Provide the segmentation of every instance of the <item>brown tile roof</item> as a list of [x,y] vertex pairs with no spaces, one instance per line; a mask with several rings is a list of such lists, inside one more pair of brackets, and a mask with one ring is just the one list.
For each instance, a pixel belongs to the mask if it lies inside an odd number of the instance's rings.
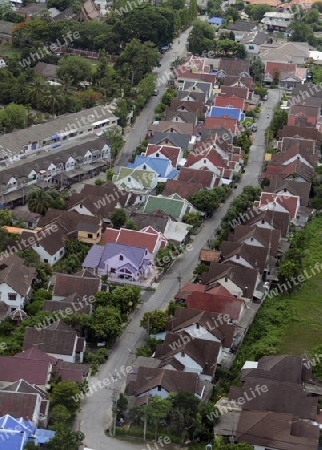
[[[65,230],[57,223],[52,225],[49,225],[44,229],[38,233],[32,235],[39,245],[50,255],[54,255],[60,250],[64,247],[67,234]],[[26,241],[31,235],[27,230],[26,232],[22,232],[21,236],[21,240],[25,239]],[[48,231],[52,229],[51,233]]]
[[[243,242],[237,242],[223,241],[221,245],[221,257],[223,261],[228,261],[232,258],[232,262],[239,265],[244,266],[244,260],[254,269],[258,269],[260,273],[263,273],[266,266],[266,262],[268,254],[268,248],[250,245]],[[227,263],[223,262],[224,266]]]
[[311,183],[307,182],[299,182],[291,180],[287,180],[276,178],[270,178],[270,185],[265,187],[264,190],[265,192],[278,193],[289,192],[294,195],[300,196],[301,206],[308,206],[311,187]]
[[161,120],[158,124],[152,124],[148,125],[148,129],[147,132],[153,136],[155,132],[170,133],[187,134],[191,136],[194,135],[194,124],[192,123],[176,122],[169,121],[165,121]]
[[207,286],[205,285],[193,283],[186,283],[177,293],[175,296],[175,299],[178,299],[185,300],[189,294],[190,295],[193,292],[204,292]]
[[25,330],[23,346],[23,350],[26,350],[33,346],[35,346],[43,352],[64,355],[72,355],[74,350],[75,344],[78,338],[77,336],[77,332],[68,325],[59,320],[38,331],[35,327],[27,327]]
[[235,326],[219,320],[220,314],[189,308],[178,307],[175,312],[175,316],[168,321],[166,330],[172,332],[179,332],[192,325],[198,324],[206,329],[215,337],[219,340],[224,348],[230,348],[233,343],[233,338],[236,330]]
[[128,384],[128,395],[132,395],[136,396],[145,393],[154,388],[160,386],[168,392],[178,392],[182,390],[193,394],[197,393],[198,377],[197,373],[182,372],[178,372],[171,370],[153,368],[139,367],[138,370],[136,380]]
[[36,268],[32,267],[28,267],[23,264],[23,260],[19,257],[15,255],[9,255],[8,257],[3,259],[0,263],[0,284],[5,283],[9,285],[12,289],[19,293],[22,297],[26,297],[33,281],[36,279]]
[[200,252],[199,256],[199,260],[202,262],[218,262],[220,258],[220,251],[219,251],[203,249]]
[[44,63],[42,62],[38,62],[34,68],[35,72],[39,74],[48,78],[57,78],[57,69],[60,67],[57,65]]
[[226,130],[226,134],[228,134],[227,131],[231,131],[233,135],[235,135],[239,134],[239,130],[237,122],[237,120],[232,118],[226,117],[208,117],[210,116],[206,117],[204,128],[207,129],[216,130],[219,128],[223,128]]
[[245,240],[252,241],[252,240],[257,241],[265,247],[265,248],[270,249],[270,255],[277,255],[278,251],[279,243],[281,238],[281,234],[280,230],[262,228],[254,226],[238,225],[234,230],[233,236],[231,238],[232,241],[238,243],[244,242]]
[[94,276],[90,278],[91,277],[84,277],[80,276],[57,273],[56,277],[56,281],[53,293],[53,296],[63,297],[65,298],[71,295],[76,294],[76,299],[82,299],[86,296],[87,300],[91,295],[95,295],[98,291],[100,286],[100,279]]
[[288,137],[284,137],[283,136],[282,141],[278,142],[279,147],[278,147],[283,153],[294,148],[300,152],[303,152],[309,154],[316,153],[314,152],[315,140],[313,139],[296,138]]
[[249,73],[249,70],[250,66],[249,61],[240,59],[225,58],[221,58],[219,64],[218,70],[222,70],[226,73],[230,75],[238,76],[241,72],[245,72]]
[[7,414],[15,418],[23,417],[23,419],[34,423],[34,417],[37,412],[37,405],[39,398],[37,394],[30,394],[14,392],[2,391],[0,389],[0,415],[1,417]]
[[294,450],[295,448],[299,450],[316,450],[318,446],[319,436],[319,427],[306,422],[290,414],[285,414],[273,412],[249,411],[242,411],[238,425],[235,438],[237,443],[244,443],[264,448],[273,448],[283,450]]
[[[157,231],[163,233],[169,220],[170,220],[170,216],[164,213],[163,211],[159,210],[160,211],[155,211],[151,213],[139,213],[135,211],[131,212],[129,218],[133,220],[136,224],[139,229],[145,228],[147,226],[151,226]],[[177,219],[171,218],[171,220],[175,221]]]
[[220,107],[227,107],[231,106],[231,107],[239,109],[242,111],[245,109],[245,101],[243,98],[235,96],[227,97],[229,96],[216,96],[214,100],[214,105]]
[[282,129],[278,131],[278,136],[281,137],[293,137],[295,138],[300,137],[304,139],[320,140],[321,142],[321,135],[317,129],[313,127],[303,127],[287,125],[284,125]]
[[290,214],[282,212],[274,211],[270,210],[262,211],[256,208],[253,208],[246,211],[241,222],[246,225],[260,225],[262,221],[262,223],[268,223],[276,229],[281,231],[281,236],[284,237],[287,235],[289,227],[290,218]]
[[[188,183],[196,183],[200,184],[204,188],[211,188],[213,181],[214,175],[212,171],[206,169],[202,169],[198,170],[187,167],[181,167],[178,177],[178,180],[182,182]],[[219,157],[216,162],[215,159],[213,163],[217,162],[219,164],[225,164]],[[193,159],[191,161],[195,162],[199,159],[202,159],[202,155],[201,158]],[[205,155],[206,159],[209,155]],[[218,153],[215,154],[218,155]],[[210,153],[209,156],[210,158]]]
[[258,274],[258,270],[240,266],[229,262],[224,264],[218,263],[211,263],[210,265],[209,272],[203,274],[201,281],[206,284],[210,287],[214,283],[223,278],[227,278],[239,287],[242,291],[245,298],[252,299],[254,291],[256,286]]
[[160,153],[161,154],[166,158],[168,158],[171,162],[173,167],[177,167],[180,161],[179,160],[181,152],[182,151],[180,147],[178,147],[163,145],[148,144],[147,149],[145,153],[146,156],[150,156],[156,154],[156,152]]
[[317,397],[309,397],[306,393],[304,388],[301,384],[297,384],[289,382],[271,380],[264,378],[247,377],[242,388],[230,388],[229,400],[237,401],[242,391],[244,399],[246,394],[255,391],[256,385],[267,386],[267,392],[249,399],[240,407],[244,410],[268,411],[273,411],[277,413],[283,413],[292,414],[298,417],[309,420],[315,420],[317,413]]
[[247,372],[242,371],[241,381],[244,381],[247,377],[263,378],[278,381],[283,381],[298,384],[302,384],[307,378],[308,374],[305,366],[304,366],[302,357],[290,355],[280,355],[276,356],[265,356],[259,359],[257,369],[247,369]]
[[221,87],[221,95],[232,96],[236,96],[245,99],[245,100],[248,99],[249,93],[249,89],[245,87],[235,87],[223,85]]
[[201,114],[206,111],[205,110],[205,106],[203,102],[199,101],[186,101],[177,99],[173,99],[170,106],[166,109],[167,113],[169,111],[183,111],[188,110],[186,111],[191,112],[197,114]]
[[182,120],[183,122],[188,123],[195,125],[197,124],[198,117],[196,112],[184,111],[175,111],[171,109],[167,108],[166,109],[165,114],[166,112],[165,120],[168,121],[172,121],[176,122],[177,121],[172,119],[178,118]]
[[206,101],[206,94],[203,92],[197,92],[180,90],[176,93],[178,94],[177,97],[180,100],[188,97],[191,99],[193,99],[193,101],[189,100],[187,101],[194,102],[200,102],[203,104],[203,108]]
[[167,179],[165,187],[163,193],[164,196],[169,196],[173,194],[177,194],[182,198],[188,199],[191,195],[198,191],[202,189],[202,185],[196,182],[190,182],[188,185],[186,181],[175,180],[171,180]]
[[292,96],[295,97],[300,95],[301,96],[305,98],[307,96],[303,94],[306,92],[308,93],[308,97],[313,95],[315,97],[321,98],[322,100],[322,92],[320,88],[312,83],[307,83],[309,84],[295,86],[293,90],[292,91]]
[[220,350],[220,343],[202,339],[192,339],[188,333],[184,332],[182,333],[167,333],[165,339],[162,344],[157,345],[154,357],[162,360],[166,362],[176,354],[184,352],[199,365],[202,367],[202,373],[206,375],[213,376],[215,372],[217,364],[217,360]]
[[81,314],[85,314],[89,315],[92,310],[91,304],[75,300],[73,300],[75,295],[68,297],[64,300],[44,300],[43,310],[51,313],[59,311],[64,311],[70,308],[74,313]]
[[24,380],[22,379],[21,379],[1,389],[1,391],[20,392],[20,393],[33,394],[38,394],[44,399],[48,398],[47,397],[47,393],[36,385],[32,385]]
[[52,366],[56,365],[56,364],[58,360],[52,356],[47,354],[47,353],[40,351],[38,348],[34,347],[30,347],[30,348],[17,354],[13,357],[17,358],[21,358],[36,361],[44,361],[51,364]]
[[287,165],[269,163],[266,171],[262,173],[262,178],[286,178],[290,176],[296,175],[300,177],[309,182],[311,182],[314,175],[314,169],[301,162],[301,161],[297,159]]
[[188,296],[187,295],[186,302],[189,308],[198,309],[198,310],[225,315],[229,315],[230,318],[235,321],[239,319],[243,306],[243,300],[237,298],[230,294],[227,296],[219,295],[215,295],[208,292],[194,292]]
[[291,214],[291,218],[295,218],[300,204],[298,196],[292,196],[283,194],[277,194],[262,192],[260,200],[258,203],[259,208],[263,207],[264,210],[268,205],[274,205],[274,207],[279,205]]
[[49,209],[44,217],[39,220],[38,227],[44,227],[54,223],[58,224],[65,232],[67,236],[68,235],[77,231],[79,231],[79,225],[82,224],[86,229],[85,224],[94,225],[99,226],[101,222],[101,219],[87,215],[79,213],[75,211],[65,211],[59,210]]
[[243,77],[228,75],[229,76],[225,76],[223,85],[228,86],[232,86],[239,82],[240,83],[246,86],[250,91],[254,91],[255,87],[255,85],[252,78],[250,77]]
[[312,117],[318,119],[320,112],[320,108],[317,106],[310,106],[296,105],[292,105],[289,110],[289,115],[292,115],[303,114],[308,117]]
[[0,356],[0,381],[13,382],[23,379],[31,384],[42,385],[47,385],[48,374],[50,363],[47,361],[36,361],[30,360],[23,358],[19,358],[8,356]]

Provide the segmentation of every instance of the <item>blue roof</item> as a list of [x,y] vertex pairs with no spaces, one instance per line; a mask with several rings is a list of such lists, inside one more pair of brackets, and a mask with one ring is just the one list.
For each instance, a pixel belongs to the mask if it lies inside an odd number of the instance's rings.
[[18,432],[7,430],[2,430],[1,428],[0,433],[0,446],[1,450],[23,450],[23,449],[28,438],[25,432]]
[[36,444],[43,444],[47,442],[53,437],[55,436],[55,431],[44,429],[37,429],[36,432]]
[[208,23],[221,25],[221,24],[225,23],[225,20],[223,18],[217,17],[213,17],[209,19],[208,18]]
[[29,435],[33,435],[37,428],[30,423],[22,418],[16,419],[9,415],[10,414],[5,414],[7,415],[1,417],[0,420],[0,429],[19,431],[23,431],[29,434]]
[[97,268],[99,265],[102,255],[104,251],[104,246],[98,245],[93,245],[89,251],[84,261],[83,266],[83,267],[90,268]]
[[241,121],[239,120],[244,120],[244,113],[242,113],[240,109],[231,107],[220,107],[212,106],[210,111],[211,112],[207,114],[207,116],[212,117],[219,117],[227,116],[230,118],[237,119],[235,120]]
[[[133,169],[140,168],[144,165],[146,166],[146,170],[152,170],[157,173],[158,177],[163,178],[170,178],[166,174],[168,170],[171,165],[171,161],[167,158],[152,157],[148,157],[139,155],[137,155],[134,162],[127,165],[127,167]],[[175,176],[173,174],[172,178]]]

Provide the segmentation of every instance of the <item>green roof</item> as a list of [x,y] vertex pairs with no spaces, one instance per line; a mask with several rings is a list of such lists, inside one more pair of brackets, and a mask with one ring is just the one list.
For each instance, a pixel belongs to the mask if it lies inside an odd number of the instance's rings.
[[136,182],[140,183],[143,187],[148,188],[150,188],[157,177],[156,172],[150,170],[136,169],[129,168],[125,167],[121,167],[120,172],[119,174],[113,176],[113,181],[114,183],[128,177],[132,177]]
[[150,213],[157,210],[161,210],[175,218],[180,218],[181,216],[182,210],[185,204],[184,200],[173,199],[173,198],[149,196],[147,201],[145,205],[142,210],[142,211],[146,213]]

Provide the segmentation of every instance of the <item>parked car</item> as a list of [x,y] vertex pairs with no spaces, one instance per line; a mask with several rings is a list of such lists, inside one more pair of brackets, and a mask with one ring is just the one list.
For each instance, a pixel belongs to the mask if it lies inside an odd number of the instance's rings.
[[252,132],[257,132],[257,125],[253,125],[252,128]]
[[157,96],[159,94],[159,90],[156,89],[156,91],[155,89],[152,95],[153,96]]

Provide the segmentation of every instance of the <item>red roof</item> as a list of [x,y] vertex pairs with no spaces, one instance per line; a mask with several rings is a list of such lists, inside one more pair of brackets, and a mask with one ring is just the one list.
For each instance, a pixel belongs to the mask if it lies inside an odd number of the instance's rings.
[[176,180],[172,180],[168,179],[166,182],[165,189],[164,187],[163,195],[167,197],[174,194],[178,194],[181,198],[183,198],[187,199],[196,192],[202,189],[203,188],[200,183],[196,182],[192,182],[188,183],[186,181]]
[[216,96],[214,100],[214,105],[218,107],[231,107],[239,109],[243,111],[245,108],[245,101],[243,98],[235,96]]
[[173,147],[165,145],[162,145],[148,144],[145,156],[155,156],[156,153],[159,153],[170,160],[172,164],[172,166],[176,168],[179,162],[180,155],[182,151],[180,147]]
[[294,76],[295,75],[295,71],[297,66],[294,64],[279,62],[266,62],[265,72],[273,77],[275,71],[280,73],[283,72],[294,72]]
[[222,95],[231,96],[235,95],[236,96],[245,99],[247,99],[249,95],[249,89],[245,87],[237,87],[222,85],[221,88],[221,93]]
[[212,288],[208,290],[207,289],[207,293],[215,295],[226,296],[231,297],[231,294],[228,289],[227,289],[223,286],[220,283],[219,285]]
[[232,118],[226,117],[219,117],[221,118],[213,117],[206,117],[205,122],[204,128],[207,129],[214,129],[214,130],[221,127],[227,130],[227,131],[231,131],[234,135],[239,135],[239,132],[237,124],[237,120]]
[[130,230],[123,228],[119,230],[115,230],[108,227],[105,231],[101,242],[104,245],[108,243],[117,243],[130,246],[136,247],[147,248],[150,253],[152,253],[155,251],[160,235],[161,234],[154,230],[154,232],[138,231]]
[[238,320],[242,309],[243,304],[242,300],[231,295],[229,296],[214,295],[207,292],[194,292],[186,298],[186,302],[189,308],[197,309],[203,311],[213,312],[225,315],[227,313],[232,320]]
[[[188,167],[182,167],[179,173],[178,180],[179,181],[189,183],[191,182],[198,183],[204,188],[211,188],[212,186],[214,174],[209,170],[200,170],[192,169]],[[187,158],[189,159],[190,154]]]
[[42,385],[46,385],[48,380],[48,376],[50,364],[48,361],[42,360],[31,360],[22,358],[18,358],[7,356],[0,356],[0,381],[7,382],[14,382],[18,380],[23,379],[30,384]]
[[259,203],[259,207],[263,207],[269,204],[276,203],[280,205],[290,213],[292,218],[296,217],[298,209],[300,205],[300,198],[297,196],[270,193],[262,192],[261,197]]

